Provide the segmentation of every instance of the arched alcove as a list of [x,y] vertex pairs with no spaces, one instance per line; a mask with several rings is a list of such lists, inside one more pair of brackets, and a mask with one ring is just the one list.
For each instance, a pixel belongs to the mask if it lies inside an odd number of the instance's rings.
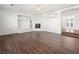
[[[72,9],[68,9],[61,12],[62,18],[61,27],[62,25],[62,33],[68,35],[73,36],[76,34],[78,34],[79,36],[79,8],[70,8]],[[74,35],[72,35],[72,34],[73,34]]]

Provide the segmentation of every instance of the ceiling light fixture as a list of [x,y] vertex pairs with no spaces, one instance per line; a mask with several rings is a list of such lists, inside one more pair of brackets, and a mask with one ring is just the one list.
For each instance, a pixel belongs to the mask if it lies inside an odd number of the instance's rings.
[[53,14],[48,14],[48,18],[54,18],[58,16],[57,13],[51,13]]
[[36,5],[36,11],[40,12],[44,10],[45,9],[43,5]]

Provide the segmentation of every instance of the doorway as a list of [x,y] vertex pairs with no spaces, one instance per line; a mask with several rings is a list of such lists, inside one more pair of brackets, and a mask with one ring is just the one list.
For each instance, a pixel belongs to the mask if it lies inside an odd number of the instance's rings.
[[66,10],[62,12],[62,23],[61,21],[62,25],[62,34],[64,35],[76,37],[79,37],[79,8],[76,8],[72,9]]

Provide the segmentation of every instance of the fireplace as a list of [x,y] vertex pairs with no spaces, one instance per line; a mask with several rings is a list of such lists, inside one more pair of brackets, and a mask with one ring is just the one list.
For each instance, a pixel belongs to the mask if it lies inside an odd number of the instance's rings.
[[36,23],[38,24],[35,24],[35,28],[41,28],[41,27],[40,23]]

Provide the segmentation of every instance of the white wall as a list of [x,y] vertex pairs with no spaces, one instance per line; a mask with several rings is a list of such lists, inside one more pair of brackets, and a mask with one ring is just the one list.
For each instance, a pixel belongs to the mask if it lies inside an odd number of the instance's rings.
[[0,9],[0,35],[11,34],[12,33],[16,33],[17,31],[17,16],[16,12],[15,12],[8,10]]
[[[54,17],[50,18],[49,15],[45,15],[45,19],[46,19],[44,23],[45,23],[45,27],[46,31],[56,33],[60,33],[61,35],[61,21],[60,16],[57,12],[56,14],[58,14]],[[55,13],[53,13],[51,12],[51,13],[48,14],[55,15]],[[42,18],[42,20],[43,20],[43,19]]]
[[[48,14],[45,14],[40,16],[34,17],[36,16],[31,17],[32,23],[33,21],[32,25],[32,29],[31,30],[29,26],[28,28],[22,30],[18,28],[18,17],[16,16],[20,13],[13,11],[4,9],[0,9],[0,35],[3,35],[15,33],[25,32],[32,31],[45,31],[57,33],[61,33],[61,19],[59,19],[59,16],[52,19],[48,18],[47,15]],[[41,29],[36,29],[35,26],[36,23],[40,23],[41,25]],[[29,18],[28,21],[30,20]],[[27,24],[26,26],[28,26]]]
[[[42,15],[40,16],[39,16],[32,18],[32,23],[33,27],[32,25],[32,31],[47,31],[47,26],[48,24],[46,16]],[[41,24],[41,28],[39,29],[37,28],[36,30],[35,25],[36,23],[40,23]]]
[[[56,33],[60,33],[61,35],[61,20],[59,15],[57,15],[57,16],[53,18],[49,18],[48,15],[49,14],[45,14],[37,17],[34,17],[32,20],[33,24],[32,22],[33,28],[32,26],[32,31],[44,31]],[[36,23],[40,23],[41,24],[41,28],[40,29],[36,29],[35,26]],[[54,13],[49,13],[52,14]]]
[[25,18],[23,17],[18,18],[17,21],[18,19],[18,25],[17,23],[18,27],[17,26],[18,30],[17,32],[19,33],[26,32],[30,31],[30,18],[29,18],[26,16]]
[[[12,34],[15,33],[28,32],[29,30],[29,28],[22,29],[18,28],[18,16],[19,14],[24,15],[28,16],[27,15],[29,16],[29,14],[26,14],[14,11],[6,9],[0,9],[0,35]],[[28,21],[28,19],[25,20]],[[28,25],[27,23],[26,26]]]

